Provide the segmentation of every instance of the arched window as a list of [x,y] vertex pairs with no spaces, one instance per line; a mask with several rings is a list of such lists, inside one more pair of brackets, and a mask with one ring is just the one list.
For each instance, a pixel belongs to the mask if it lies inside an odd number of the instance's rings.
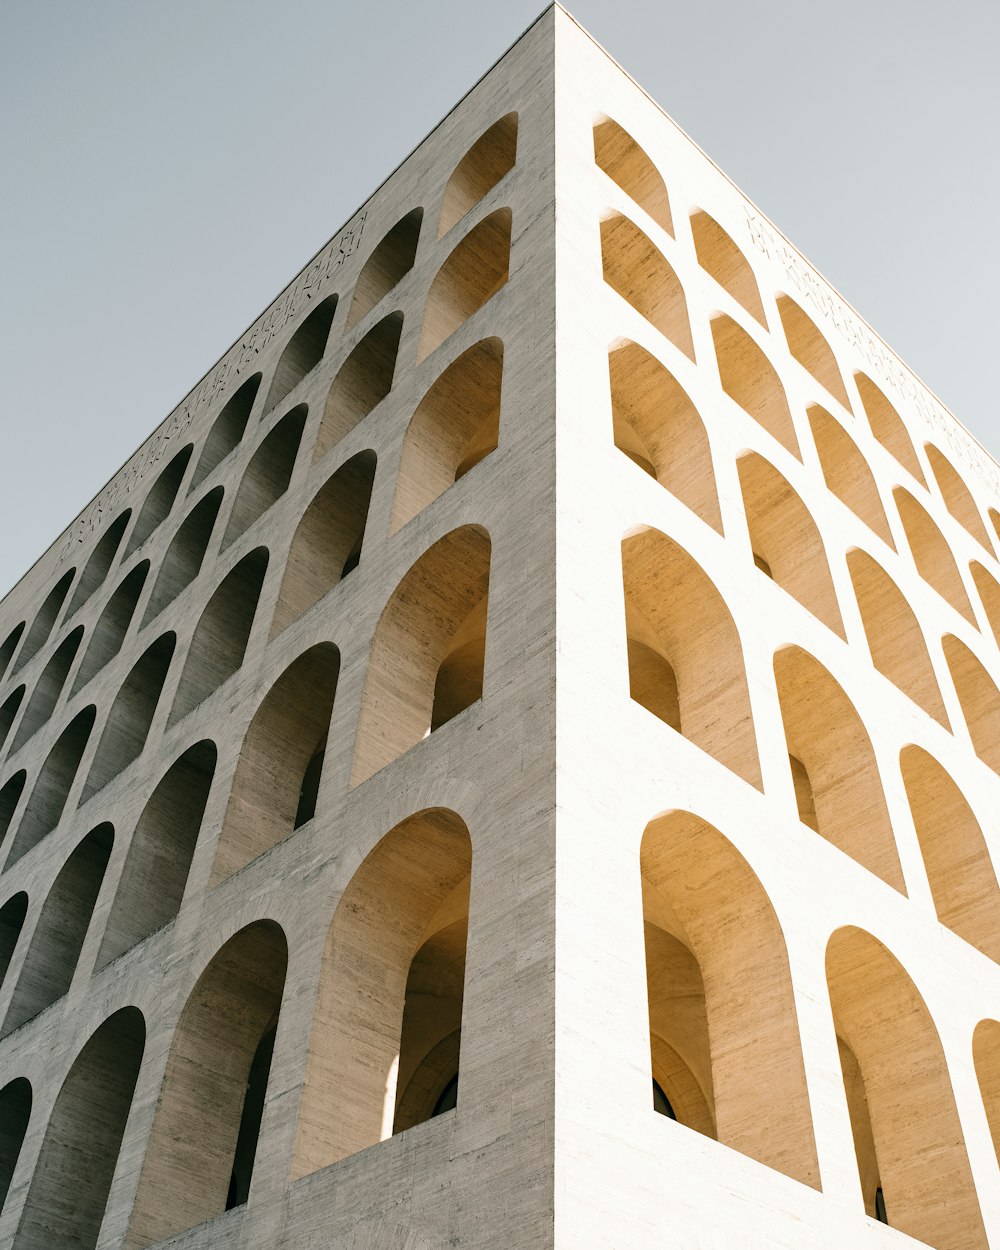
[[758,756],[740,638],[729,609],[707,575],[684,549],[656,529],[644,527],[625,539],[621,548],[631,697],[685,736],[688,740],[759,789],[761,783]]
[[0,788],[0,843],[5,838],[24,789],[26,778],[26,771],[21,769],[10,777]]
[[215,770],[217,754],[214,744],[204,740],[189,748],[166,772],[146,804],[134,830],[96,963],[97,970],[174,919],[179,909],[185,888]]
[[474,226],[455,246],[436,274],[427,294],[417,360],[423,360],[488,301],[508,281],[512,218],[510,208],[501,208],[490,214]]
[[374,325],[353,348],[340,367],[328,393],[313,458],[318,459],[343,438],[357,425],[387,396],[391,390],[403,320],[402,312],[393,312]]
[[818,405],[812,405],[808,410],[810,425],[827,488],[866,525],[891,548],[895,547],[875,478],[861,450],[839,422]]
[[698,261],[701,267],[752,316],[766,329],[766,320],[754,272],[745,256],[731,237],[706,211],[698,210],[692,214],[690,220]]
[[118,691],[107,717],[102,735],[92,763],[82,797],[84,803],[142,754],[177,642],[173,632],[161,635],[141,656]]
[[448,533],[424,553],[399,584],[381,615],[372,644],[354,756],[352,784],[357,785],[424,738],[429,732],[479,697],[482,690],[485,644],[485,616],[490,564],[490,538],[481,527],[467,526]]
[[708,435],[700,414],[674,376],[653,356],[632,341],[620,340],[609,355],[614,443],[618,449],[721,534],[722,524]]
[[6,901],[0,909],[0,987],[2,987],[21,934],[27,911],[28,895],[21,891]]
[[199,574],[224,496],[224,488],[218,485],[197,503],[179,527],[161,563],[147,606],[143,624],[148,623],[169,605]]
[[711,326],[722,388],[731,399],[753,418],[794,456],[801,458],[794,427],[785,392],[777,372],[755,341],[731,318],[721,314],[712,319]]
[[105,823],[90,832],[76,847],[58,874],[42,906],[3,1025],[2,1034],[7,1035],[60,999],[68,991],[74,975],[113,845],[114,833],[112,826]]
[[946,635],[942,641],[945,656],[972,742],[977,755],[996,772],[1000,773],[1000,691],[986,668],[967,646],[952,635]]
[[797,302],[787,295],[778,295],[777,304],[782,324],[791,354],[833,397],[850,412],[851,407],[842,376],[834,354],[829,344],[811,318]]
[[593,128],[595,162],[612,180],[662,228],[670,234],[674,234],[668,195],[662,178],[649,156],[619,124],[607,117],[600,117]]
[[868,1213],[875,1217],[877,1190],[884,1190],[883,1211],[890,1213],[894,1228],[934,1247],[987,1248],[987,1242],[946,1062],[934,1021],[909,976],[886,948],[867,932],[850,927],[836,930],[827,947],[826,970],[862,1184]]
[[204,701],[242,666],[268,564],[268,549],[261,547],[249,553],[223,579],[202,613],[191,639],[168,722],[174,724]]
[[370,313],[411,269],[414,262],[424,209],[418,208],[410,212],[393,226],[377,245],[363,266],[357,279],[347,322],[348,330]]
[[146,1026],[140,1010],[126,1006],[103,1023],[79,1053],[62,1086],[50,1116],[15,1240],[18,1250],[93,1250],[97,1245],[144,1051]]
[[0,646],[0,681],[4,676],[8,666],[20,640],[25,628],[25,622],[22,621],[11,630]]
[[12,751],[16,751],[36,733],[48,720],[60,697],[70,668],[75,658],[84,634],[84,626],[79,626],[67,636],[53,654],[38,678],[12,745]]
[[500,340],[492,337],[474,345],[454,360],[434,382],[414,412],[404,439],[390,531],[394,533],[425,508],[498,446],[503,366],[503,346]]
[[271,637],[275,636],[325,595],[356,567],[360,558],[376,465],[375,452],[365,451],[355,456],[339,468],[316,493],[299,522],[289,550],[271,629]]
[[[745,860],[717,830],[689,812],[671,812],[647,824],[640,851],[654,1109],[806,1184],[819,1189],[819,1173],[788,961],[781,929],[765,891]],[[782,1097],[775,1100],[773,1087],[760,1079],[763,1071],[781,1071]],[[657,1107],[656,1085],[668,1107]]]
[[285,492],[289,485],[297,456],[307,413],[306,406],[300,405],[285,416],[269,431],[249,463],[239,486],[221,546],[223,551],[262,516]]
[[91,705],[80,711],[62,733],[50,750],[41,768],[21,818],[7,862],[8,867],[30,850],[59,823],[95,721],[96,709]]
[[112,522],[97,543],[84,568],[70,604],[69,612],[70,616],[89,599],[96,590],[102,585],[116,555],[131,516],[131,510],[127,509]]
[[992,549],[980,511],[968,486],[949,460],[933,444],[925,443],[925,451],[945,504],[952,516],[992,555]]
[[[876,757],[863,722],[842,687],[818,661],[798,647],[787,646],[777,652],[773,661],[788,753],[804,772],[815,813],[815,828],[828,841],[905,895],[905,888]],[[800,813],[802,808],[803,779],[799,778],[796,787]]]
[[0,748],[3,747],[23,700],[25,693],[25,686],[21,685],[11,692],[0,707]]
[[324,642],[300,655],[276,680],[258,708],[244,738],[216,854],[212,880],[213,886],[288,836],[304,820],[303,800],[315,806],[339,671],[340,656],[334,645]]
[[57,583],[49,593],[38,612],[17,655],[12,674],[17,673],[46,643],[59,616],[75,574],[75,569],[70,569]]
[[760,455],[750,451],[738,459],[738,470],[748,531],[755,560],[765,573],[818,619],[844,639],[844,628],[822,537],[807,508],[785,477]]
[[948,729],[949,724],[940,690],[924,637],[917,618],[906,599],[881,565],[860,549],[853,549],[848,554],[848,566],[874,666],[904,693]]
[[142,561],[133,568],[111,595],[92,633],[74,682],[73,694],[83,688],[120,650],[130,625],[150,567],[149,561]]
[[947,541],[927,512],[910,493],[898,486],[893,493],[910,549],[918,571],[925,581],[972,624],[976,623],[965,587],[954,556]]
[[204,444],[202,452],[193,475],[190,489],[193,490],[223,462],[242,440],[263,375],[256,373],[244,382],[226,404],[215,421]]
[[[464,822],[452,811],[431,809],[409,817],[383,837],[365,859],[341,897],[326,942],[292,1169],[293,1180],[336,1161],[446,1110],[459,1064],[472,847]],[[360,964],[352,952],[367,952]]]
[[286,973],[287,945],[280,926],[264,919],[241,930],[222,947],[202,973],[187,1000],[176,1027],[139,1180],[126,1244],[138,1250],[213,1218],[247,1199],[257,1146],[259,1118],[265,1102],[270,1068],[270,1040],[277,1026]]
[[680,350],[691,359],[695,359],[685,294],[681,283],[672,267],[657,247],[635,224],[621,214],[613,213],[601,220],[600,227],[604,281],[610,286]]
[[16,1078],[8,1083],[0,1092],[0,1209],[5,1203],[29,1121],[32,1105],[32,1091],[30,1083],[24,1078]]
[[126,557],[143,545],[171,512],[193,450],[193,445],[189,444],[176,455],[161,473],[147,495],[129,539],[126,551]]
[[893,458],[919,482],[926,484],[914,447],[902,418],[882,391],[863,373],[855,372],[854,377],[872,432],[877,440]]
[[444,189],[437,233],[440,238],[456,224],[513,168],[516,158],[518,115],[513,111],[497,121],[475,142],[456,167]]
[[294,332],[282,352],[274,372],[264,408],[264,416],[276,408],[321,361],[325,353],[337,304],[337,295],[330,295],[311,311]]

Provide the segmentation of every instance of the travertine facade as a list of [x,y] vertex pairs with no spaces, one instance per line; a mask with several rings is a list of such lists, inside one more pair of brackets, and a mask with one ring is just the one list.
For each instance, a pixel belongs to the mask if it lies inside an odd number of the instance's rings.
[[262,316],[0,606],[0,1190],[0,1244],[30,1250],[70,1247],[411,1250],[470,1248],[827,1250],[924,1242],[941,1250],[1000,1246],[1000,899],[992,861],[1000,808],[1000,469],[762,216],[559,7],[547,11]]

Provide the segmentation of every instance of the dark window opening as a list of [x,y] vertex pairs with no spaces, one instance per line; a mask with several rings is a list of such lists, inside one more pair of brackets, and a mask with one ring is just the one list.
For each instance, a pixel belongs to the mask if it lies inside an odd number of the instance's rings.
[[325,736],[309,761],[303,776],[293,828],[297,829],[312,819],[315,815],[326,747]]
[[277,1026],[273,1025],[263,1036],[254,1055],[249,1073],[225,1209],[229,1210],[245,1204],[248,1199],[275,1040]]
[[875,1217],[877,1221],[887,1225],[889,1224],[887,1217],[884,1197],[882,1188],[878,1186],[875,1192]]
[[653,1105],[654,1111],[672,1120],[677,1121],[677,1117],[668,1098],[657,1081],[653,1079],[652,1083]]
[[458,1073],[456,1073],[448,1082],[439,1096],[434,1106],[431,1116],[433,1118],[457,1107]]

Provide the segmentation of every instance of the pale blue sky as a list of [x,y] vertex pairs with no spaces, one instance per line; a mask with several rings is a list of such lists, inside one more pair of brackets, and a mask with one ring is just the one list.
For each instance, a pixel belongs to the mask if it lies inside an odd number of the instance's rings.
[[[536,16],[539,0],[353,4],[327,0],[0,0],[0,377],[2,412],[0,595],[16,580],[297,270]],[[1000,7],[981,0],[759,0],[687,0],[686,4],[625,0],[583,0],[568,7],[843,293],[994,454],[1000,453],[1000,417],[992,376],[998,326],[995,293],[1000,257],[997,233]]]

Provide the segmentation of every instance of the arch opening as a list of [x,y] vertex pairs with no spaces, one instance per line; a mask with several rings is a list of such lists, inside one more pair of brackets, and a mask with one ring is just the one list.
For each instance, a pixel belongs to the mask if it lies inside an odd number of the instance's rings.
[[307,413],[306,405],[300,405],[287,414],[269,431],[250,461],[239,485],[221,545],[223,551],[272,507],[288,488],[296,461]]
[[0,908],[0,987],[2,987],[22,931],[29,901],[26,893],[21,891],[11,897]]
[[440,238],[464,217],[515,165],[519,114],[512,112],[499,119],[474,143],[456,167],[444,189],[437,233]]
[[905,424],[900,415],[879,387],[863,373],[855,372],[854,377],[869,424],[875,438],[894,459],[921,484],[926,485],[924,475]]
[[84,568],[70,604],[68,612],[70,616],[83,606],[103,583],[115,558],[131,516],[131,509],[126,509],[107,529],[97,543]]
[[72,569],[62,576],[46,597],[33,622],[16,657],[12,670],[12,675],[20,671],[46,643],[57,621],[75,575],[75,569]]
[[19,824],[7,863],[8,867],[39,843],[59,823],[95,722],[96,708],[90,705],[77,714],[53,745],[42,765]]
[[12,751],[16,751],[36,733],[49,719],[60,697],[70,669],[80,646],[84,633],[82,624],[72,631],[63,641],[52,655],[36,682],[35,687],[22,717],[12,745]]
[[766,320],[754,272],[742,251],[718,222],[702,209],[691,214],[690,222],[699,266],[766,329]]
[[205,442],[193,475],[190,490],[194,489],[218,467],[241,442],[263,377],[259,372],[246,380],[227,402],[215,420]]
[[674,232],[667,190],[662,177],[649,156],[624,128],[608,117],[601,117],[593,127],[594,162],[638,205],[662,228],[673,237]]
[[891,548],[895,547],[875,478],[864,456],[853,439],[836,419],[818,405],[811,405],[807,412],[814,441],[827,488],[871,530]]
[[848,411],[852,411],[843,378],[832,348],[813,320],[797,302],[786,294],[777,297],[778,311],[789,349],[794,359]]
[[153,620],[198,576],[215,526],[224,495],[224,487],[218,486],[209,492],[195,505],[179,527],[160,565],[143,620],[144,625]]
[[340,367],[332,383],[326,399],[323,418],[317,438],[313,457],[316,461],[351,432],[389,393],[392,386],[403,323],[403,313],[396,311],[376,323],[352,349]]
[[993,552],[981,514],[969,487],[951,462],[933,444],[925,443],[924,447],[935,479],[949,512],[970,535],[974,538],[989,552]]
[[28,1080],[22,1077],[10,1081],[0,1092],[0,1210],[6,1200],[29,1122],[32,1105],[32,1089]]
[[722,389],[742,409],[794,456],[801,459],[798,443],[784,388],[776,371],[760,347],[737,323],[721,313],[712,319],[711,327]]
[[893,494],[915,565],[922,578],[947,602],[971,624],[976,623],[965,587],[954,556],[946,539],[928,513],[906,489],[897,486]]
[[72,694],[76,694],[81,689],[117,655],[121,648],[130,625],[150,567],[149,561],[141,561],[123,580],[110,597],[92,633],[74,682]]
[[376,246],[362,268],[357,278],[347,323],[348,330],[362,319],[378,305],[411,269],[414,263],[423,216],[423,208],[418,208],[411,211],[393,226]]
[[685,292],[676,272],[653,242],[632,222],[622,214],[612,213],[600,222],[603,280],[693,362],[695,357]]
[[511,209],[502,208],[494,211],[477,224],[456,244],[434,277],[426,298],[417,361],[422,361],[492,298],[508,282],[512,221]]
[[3,678],[25,629],[25,622],[22,621],[10,631],[0,646],[0,680]]
[[5,743],[8,735],[22,703],[26,690],[25,685],[20,685],[11,692],[0,707],[0,749]]
[[263,411],[265,416],[276,408],[322,360],[326,351],[338,298],[335,294],[327,297],[311,311],[293,333],[283,350],[274,371]]
[[159,476],[146,497],[129,538],[125,554],[126,558],[143,545],[149,539],[171,512],[193,451],[193,445],[189,444],[175,455]]
[[946,635],[942,641],[945,656],[975,752],[994,771],[1000,773],[1000,692],[986,668],[968,647],[952,635]]

